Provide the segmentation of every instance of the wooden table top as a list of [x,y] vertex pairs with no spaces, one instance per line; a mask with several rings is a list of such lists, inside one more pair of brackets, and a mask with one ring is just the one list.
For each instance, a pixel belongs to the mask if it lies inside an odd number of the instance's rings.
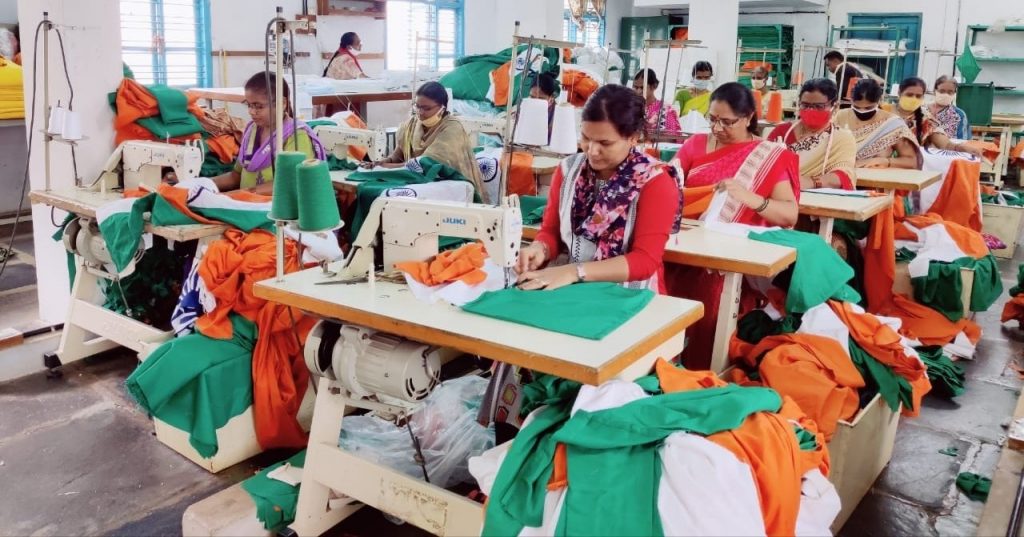
[[857,221],[865,221],[876,215],[892,205],[893,200],[892,196],[848,196],[810,192],[801,192],[799,207],[799,213],[805,215],[834,218]]
[[856,168],[857,183],[857,187],[875,188],[886,190],[896,190],[919,191],[940,180],[942,176],[939,172],[896,168]]

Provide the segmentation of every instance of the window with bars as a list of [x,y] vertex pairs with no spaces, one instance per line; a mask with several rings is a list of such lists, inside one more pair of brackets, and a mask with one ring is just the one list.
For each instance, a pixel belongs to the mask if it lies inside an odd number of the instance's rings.
[[163,84],[175,87],[211,86],[212,82],[211,63],[209,0],[120,0],[120,11],[123,61],[131,68],[137,81],[143,84]]
[[387,69],[398,70],[411,70],[414,65],[448,72],[454,68],[456,59],[463,54],[463,31],[464,19],[463,0],[389,0],[387,6]]
[[576,24],[571,15],[568,4],[568,1],[564,1],[563,30],[563,39],[567,41],[577,42],[581,42],[590,47],[599,46],[605,46],[605,26],[604,17],[593,10],[593,5],[587,4],[587,10],[584,14],[584,23],[582,28]]

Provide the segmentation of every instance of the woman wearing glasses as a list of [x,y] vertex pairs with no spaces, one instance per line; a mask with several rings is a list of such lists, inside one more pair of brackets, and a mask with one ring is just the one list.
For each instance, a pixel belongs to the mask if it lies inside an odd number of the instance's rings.
[[[240,149],[234,169],[213,179],[221,191],[243,189],[259,194],[272,195],[274,172],[273,165],[276,140],[275,123],[276,117],[271,96],[276,85],[276,79],[273,73],[268,75],[261,71],[250,78],[244,86],[245,98],[251,120],[243,132]],[[284,111],[283,134],[285,151],[298,151],[306,154],[308,158],[326,159],[324,148],[311,129],[305,124],[294,119],[289,99],[289,85],[283,82]]]
[[836,124],[851,131],[857,144],[856,168],[887,168],[920,169],[922,164],[922,158],[917,139],[902,119],[895,115],[879,108],[884,89],[873,79],[862,79],[855,84],[852,93],[852,107],[838,112],[834,120]]
[[485,203],[489,203],[487,192],[483,189],[480,171],[467,134],[461,123],[450,115],[447,109],[448,95],[444,87],[438,82],[426,82],[416,92],[412,116],[400,126],[397,135],[397,144],[392,154],[380,161],[365,164],[369,167],[398,168],[410,166],[410,162],[425,156],[455,169],[471,182]]
[[834,82],[826,78],[816,78],[803,83],[799,93],[799,121],[779,124],[766,139],[783,143],[800,157],[800,184],[802,189],[821,188],[831,188],[854,189],[853,179],[856,153],[856,142],[849,130],[838,128],[832,121],[832,114],[836,107],[838,99],[838,88]]
[[[708,117],[712,135],[699,134],[688,139],[674,158],[685,175],[684,199],[688,206],[702,204],[716,210],[716,214],[705,213],[703,218],[750,225],[791,227],[797,222],[800,185],[799,163],[797,156],[783,145],[762,140],[755,135],[757,128],[754,99],[749,89],[737,82],[723,84],[711,94]],[[687,367],[700,369],[709,366],[718,308],[724,282],[721,275],[698,268],[673,264],[666,267],[666,284],[670,295],[702,301],[705,306],[705,315],[697,324],[684,355]],[[726,195],[724,206],[710,202],[710,194]]]

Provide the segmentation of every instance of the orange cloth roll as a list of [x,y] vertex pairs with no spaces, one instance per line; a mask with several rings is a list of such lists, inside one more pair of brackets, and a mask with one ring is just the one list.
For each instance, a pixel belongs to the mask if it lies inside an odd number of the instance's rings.
[[794,84],[798,86],[803,84],[804,80],[804,73],[801,71],[797,71],[794,77]]
[[768,110],[766,116],[766,120],[773,123],[780,123],[783,118],[783,110],[782,95],[780,92],[776,91],[770,93],[769,97]]
[[762,119],[763,110],[763,106],[762,95],[761,91],[754,89],[752,92],[755,104],[756,117],[758,120]]

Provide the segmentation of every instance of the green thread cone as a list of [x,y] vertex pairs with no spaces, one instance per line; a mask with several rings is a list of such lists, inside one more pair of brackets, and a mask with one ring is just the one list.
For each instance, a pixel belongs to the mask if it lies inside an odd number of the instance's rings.
[[298,181],[297,185],[298,197],[298,219],[300,231],[317,231],[335,228],[341,221],[328,166],[326,162],[308,158],[297,167]]
[[273,220],[296,220],[299,216],[297,188],[297,168],[306,158],[306,154],[299,152],[281,152],[276,156],[271,213],[269,217]]

